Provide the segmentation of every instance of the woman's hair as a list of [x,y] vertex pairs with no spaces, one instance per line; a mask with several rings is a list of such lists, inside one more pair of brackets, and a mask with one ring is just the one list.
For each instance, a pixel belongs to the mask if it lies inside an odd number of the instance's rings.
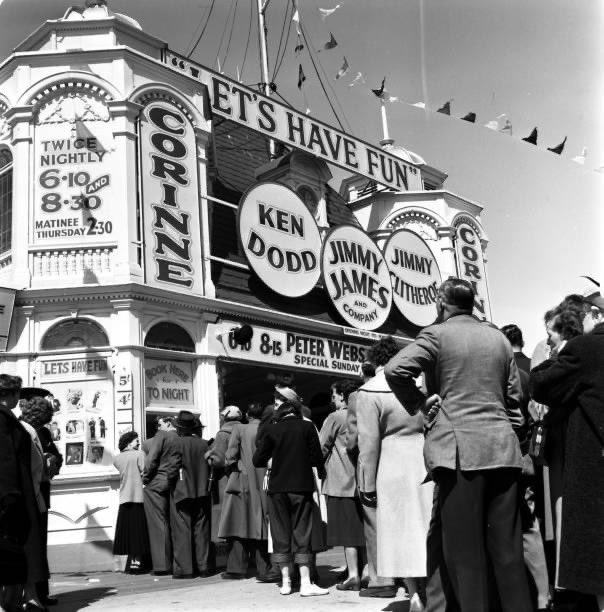
[[569,340],[583,334],[583,329],[582,318],[574,308],[569,308],[562,311],[553,318],[551,328],[558,333],[563,340]]
[[369,349],[367,353],[367,359],[377,367],[386,365],[391,358],[399,352],[399,347],[394,339],[390,336],[381,339],[372,346]]
[[280,405],[275,412],[275,420],[279,421],[287,415],[292,414],[300,418],[302,417],[302,404],[298,402],[292,401],[286,401]]
[[118,447],[120,452],[123,452],[131,442],[139,437],[137,432],[133,431],[128,431],[120,436]]
[[264,409],[260,402],[256,401],[253,401],[248,404],[247,413],[249,417],[258,419],[262,416]]
[[54,413],[52,405],[48,400],[39,396],[35,396],[27,400],[21,400],[20,406],[21,412],[21,420],[27,423],[37,430],[44,426],[52,420]]

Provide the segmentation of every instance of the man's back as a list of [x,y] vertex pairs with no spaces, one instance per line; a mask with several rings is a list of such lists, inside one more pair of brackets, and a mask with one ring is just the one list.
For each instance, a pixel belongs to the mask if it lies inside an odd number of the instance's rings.
[[405,407],[414,412],[423,402],[423,397],[412,380],[424,370],[428,394],[438,393],[442,399],[441,408],[426,439],[425,456],[429,468],[442,467],[455,469],[457,456],[462,470],[487,469],[497,467],[519,467],[520,453],[517,438],[512,429],[520,427],[522,422],[519,406],[521,390],[518,372],[510,346],[499,330],[465,313],[448,318],[444,323],[425,328],[418,336],[415,342],[404,349],[386,366],[386,378]]
[[194,499],[208,495],[207,489],[208,475],[208,466],[204,458],[204,456],[208,449],[207,441],[195,436],[182,436],[177,438],[177,446],[180,455],[179,468],[179,476],[174,489],[174,498],[177,502],[183,499]]

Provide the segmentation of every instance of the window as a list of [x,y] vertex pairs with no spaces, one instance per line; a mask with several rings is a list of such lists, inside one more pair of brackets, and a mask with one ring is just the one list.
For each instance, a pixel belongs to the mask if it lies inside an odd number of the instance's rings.
[[12,201],[13,159],[11,153],[6,149],[1,149],[0,152],[0,254],[10,251],[12,243]]
[[163,322],[156,325],[150,329],[145,339],[145,346],[155,348],[188,352],[194,352],[195,349],[193,341],[187,332],[181,327],[175,324],[167,322]]
[[105,347],[109,345],[109,340],[103,329],[95,322],[85,319],[71,319],[59,323],[52,327],[46,334],[42,342],[42,350],[50,350],[64,348],[69,348],[76,349],[80,348]]

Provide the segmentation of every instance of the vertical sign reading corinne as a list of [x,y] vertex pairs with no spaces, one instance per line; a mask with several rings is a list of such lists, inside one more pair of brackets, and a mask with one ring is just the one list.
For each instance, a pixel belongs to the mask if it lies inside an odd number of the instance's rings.
[[491,315],[486,276],[486,272],[480,239],[474,228],[465,222],[456,224],[457,232],[456,248],[459,268],[459,276],[472,284],[475,292],[475,296],[474,312],[479,318],[489,320],[491,319]]
[[341,225],[332,229],[325,239],[321,258],[323,277],[326,289],[332,302],[343,318],[353,327],[366,330],[376,330],[387,320],[392,304],[392,290],[389,270],[381,251],[371,238],[360,228],[350,225]]
[[173,104],[162,100],[148,104],[142,114],[140,135],[143,209],[145,222],[144,226],[146,281],[149,285],[196,293],[201,293],[199,227],[198,186],[196,143],[193,127],[184,112]]

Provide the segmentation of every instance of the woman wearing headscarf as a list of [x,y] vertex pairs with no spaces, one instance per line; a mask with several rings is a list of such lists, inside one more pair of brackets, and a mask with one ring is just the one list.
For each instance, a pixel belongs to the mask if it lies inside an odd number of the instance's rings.
[[294,390],[288,387],[280,387],[278,393],[284,400],[275,413],[275,423],[266,427],[259,445],[253,457],[253,464],[257,467],[265,467],[271,460],[271,471],[268,484],[268,505],[273,545],[272,561],[280,567],[282,579],[281,595],[289,595],[292,591],[289,565],[293,561],[300,566],[300,596],[326,595],[328,591],[311,582],[309,565],[313,559],[311,546],[313,495],[315,488],[313,466],[323,472],[324,463],[318,436],[314,424],[302,418],[300,399]]
[[347,436],[347,411],[349,395],[360,386],[360,382],[348,380],[335,381],[331,386],[331,402],[335,410],[328,415],[320,431],[320,439],[325,465],[326,478],[323,482],[322,491],[327,498],[327,545],[331,547],[343,546],[348,572],[347,579],[335,587],[339,590],[348,590],[359,591],[361,586],[359,574],[359,549],[365,546],[362,517],[362,510],[356,489],[355,467],[346,448]]
[[139,573],[144,570],[145,559],[150,553],[147,524],[144,509],[143,483],[144,463],[144,455],[140,449],[139,435],[133,431],[125,432],[120,438],[118,445],[120,453],[114,457],[113,463],[120,475],[119,509],[116,525],[113,549],[113,555],[128,555],[125,572],[135,574]]
[[248,424],[235,423],[226,453],[226,468],[229,473],[218,531],[218,536],[227,540],[228,552],[226,572],[222,574],[222,579],[238,579],[245,578],[250,557],[255,556],[258,575],[263,578],[270,573],[270,561],[268,553],[268,531],[266,494],[262,487],[266,468],[256,468],[253,464],[252,459],[256,446],[256,437],[263,409],[257,401],[248,406]]

